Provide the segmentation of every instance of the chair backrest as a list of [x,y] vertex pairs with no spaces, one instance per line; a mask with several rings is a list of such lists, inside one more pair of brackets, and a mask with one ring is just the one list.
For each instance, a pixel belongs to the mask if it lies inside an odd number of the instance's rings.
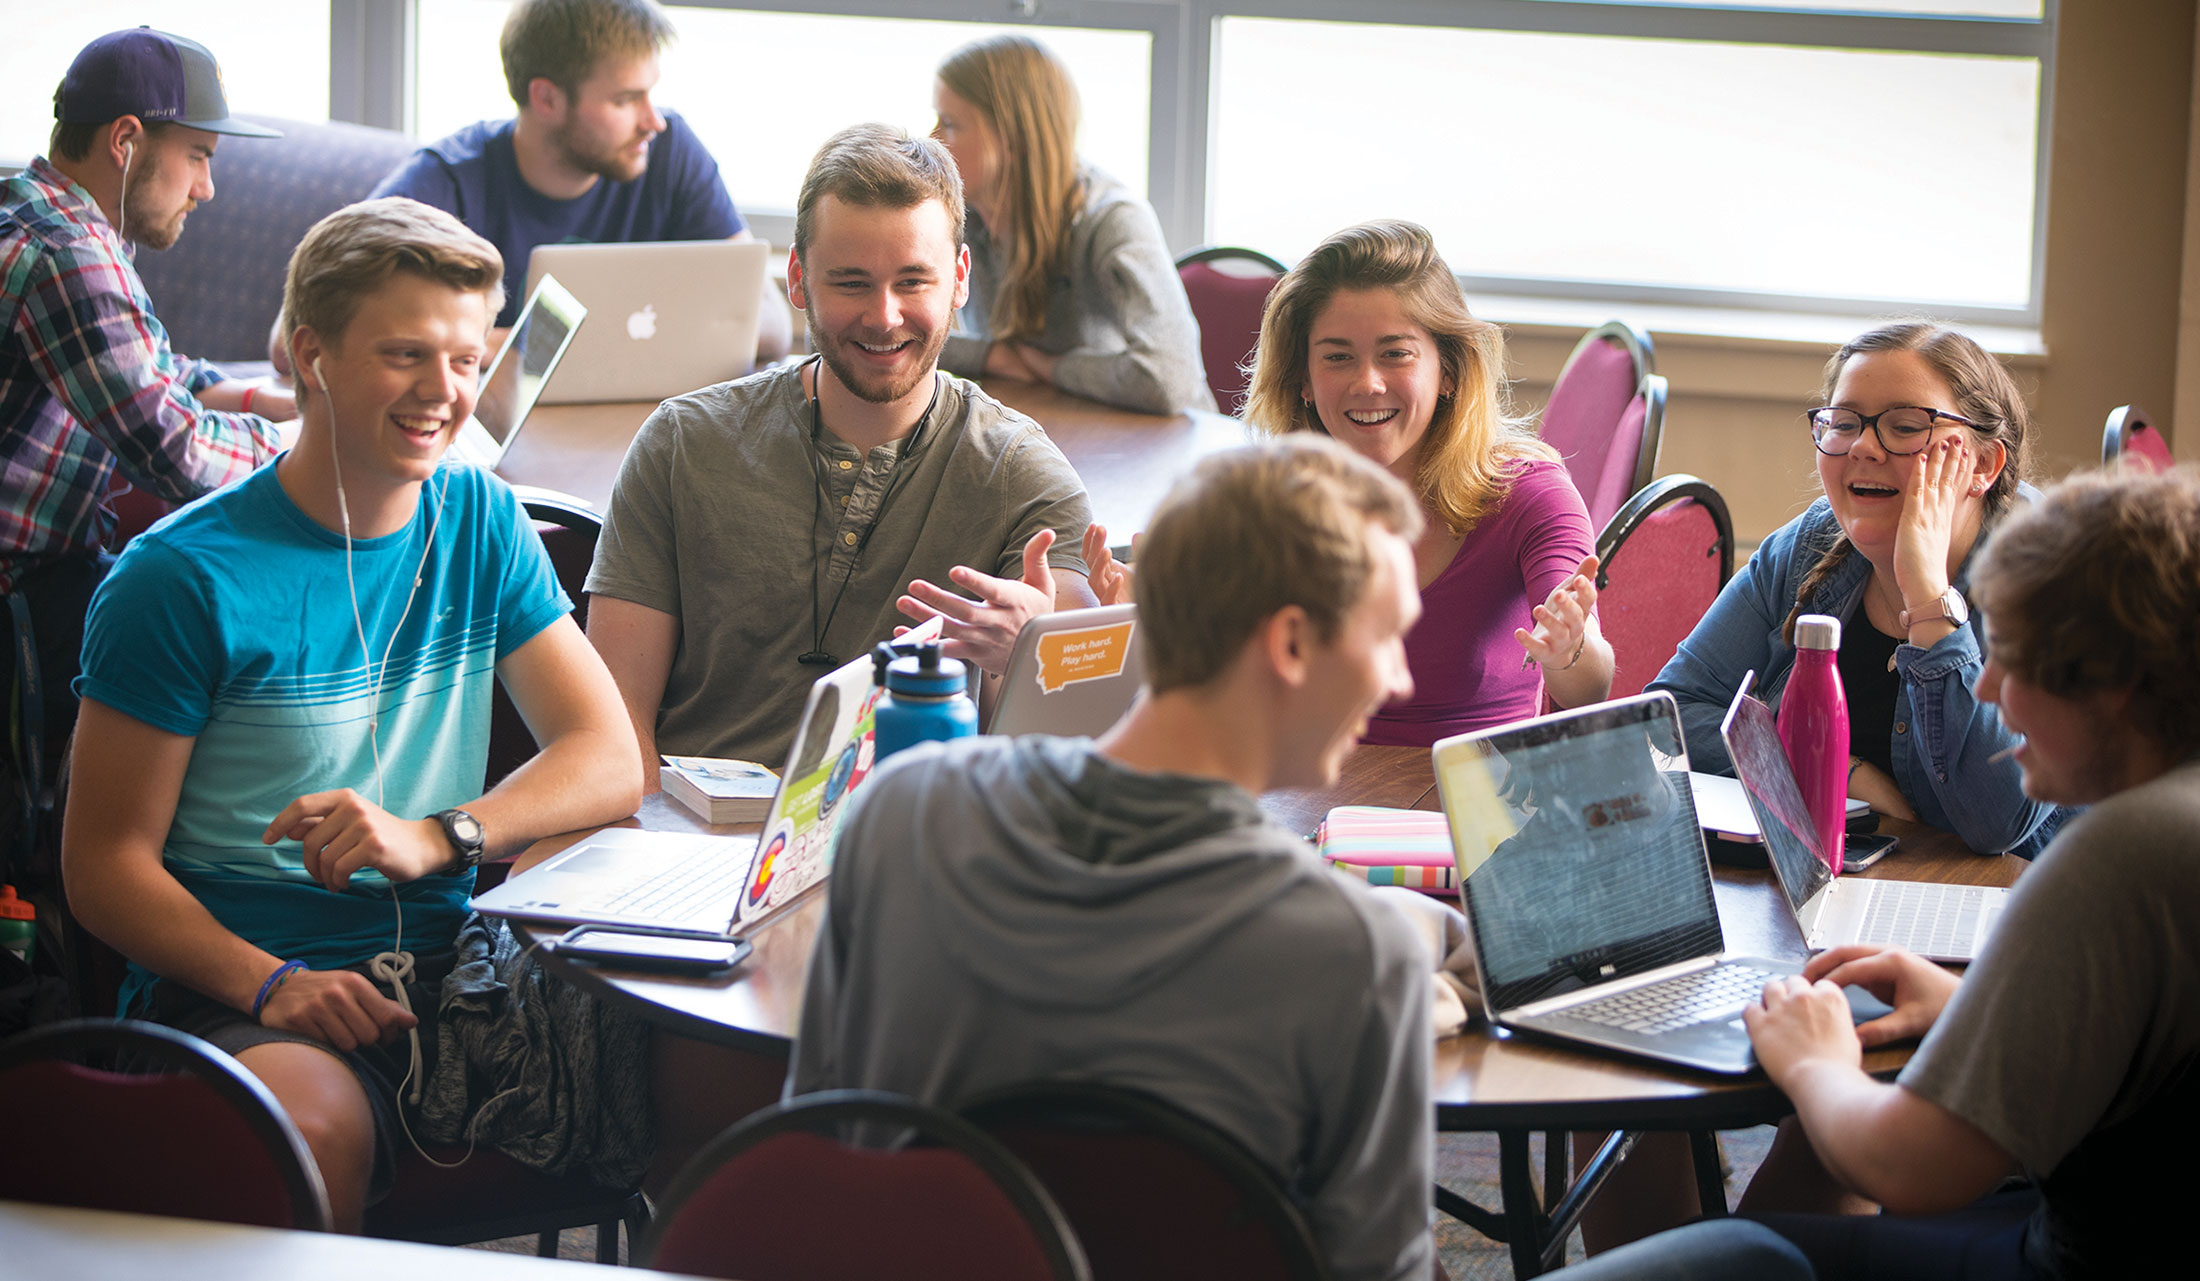
[[640,1260],[653,1269],[760,1281],[825,1281],[892,1276],[905,1281],[981,1277],[1010,1281],[1090,1277],[1084,1256],[1059,1208],[1028,1169],[1003,1147],[955,1115],[890,1094],[867,1091],[833,1091],[794,1098],[753,1115],[719,1136],[680,1173],[661,1205]]
[[[600,514],[583,500],[553,491],[520,486],[523,505],[547,551],[561,585],[573,603],[572,616],[576,624],[586,628],[587,597],[582,588],[604,523]],[[500,681],[494,691],[486,779],[491,787],[535,755],[539,746]]]
[[1660,672],[1715,599],[1733,571],[1734,539],[1728,508],[1714,487],[1692,476],[1674,475],[1658,479],[1631,497],[1598,538],[1600,628],[1615,652],[1615,672],[1610,698],[1635,695]]
[[1251,249],[1223,246],[1196,249],[1177,260],[1179,275],[1200,330],[1203,365],[1216,403],[1223,413],[1236,413],[1250,385],[1242,369],[1256,346],[1266,299],[1287,269],[1279,260]]
[[2114,410],[2108,417],[2103,437],[2102,458],[2103,466],[2114,466],[2121,457],[2131,457],[2139,465],[2156,472],[2167,471],[2175,465],[2167,443],[2153,425],[2149,415],[2137,405],[2125,405]]
[[1085,1249],[1097,1281],[1161,1281],[1207,1277],[1315,1279],[1327,1276],[1327,1265],[1305,1221],[1271,1172],[1230,1136],[1167,1102],[1143,1093],[1083,1082],[1042,1082],[993,1093],[963,1108],[963,1114],[1024,1159],[1059,1202]]
[[1569,357],[1555,383],[1539,423],[1540,438],[1558,450],[1588,508],[1592,525],[1602,527],[1629,496],[1652,479],[1662,434],[1665,386],[1654,374],[1654,350],[1649,337],[1621,321],[1612,321],[1585,334]]
[[306,1143],[267,1088],[231,1057],[197,1038],[152,1023],[76,1019],[33,1030],[0,1045],[0,1098],[8,1101],[6,1160],[0,1160],[0,1198],[287,1228],[329,1230],[330,1212],[321,1176]]
[[283,131],[280,139],[229,139],[214,159],[217,197],[192,215],[182,238],[168,251],[140,254],[135,264],[174,349],[197,358],[238,361],[265,361],[269,332],[281,305],[284,278],[291,253],[304,234],[322,216],[365,197],[375,185],[418,147],[417,141],[402,133],[346,123],[316,123],[247,115],[245,119]]

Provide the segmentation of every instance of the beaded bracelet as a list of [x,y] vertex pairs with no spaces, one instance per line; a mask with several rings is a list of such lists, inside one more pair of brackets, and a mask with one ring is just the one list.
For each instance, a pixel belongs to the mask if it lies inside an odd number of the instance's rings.
[[256,1021],[260,1018],[265,1004],[271,996],[293,972],[307,968],[306,963],[301,960],[288,960],[279,966],[262,984],[253,1002],[252,1015]]

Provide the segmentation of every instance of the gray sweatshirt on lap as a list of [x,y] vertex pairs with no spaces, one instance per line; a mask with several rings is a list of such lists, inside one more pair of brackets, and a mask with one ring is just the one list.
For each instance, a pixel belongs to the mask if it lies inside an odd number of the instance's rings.
[[1432,1264],[1428,1219],[1432,1142],[1429,968],[1414,939],[1365,890],[1324,872],[1309,845],[1267,819],[1245,791],[1214,780],[1136,772],[1100,756],[1089,741],[1035,737],[933,744],[896,755],[859,791],[843,829],[804,1001],[790,1083],[796,1093],[841,1087],[886,1089],[952,1108],[992,1089],[1047,1078],[1101,1082],[1165,1097],[1231,1134],[1287,1182],[1339,1280],[1426,1277]]

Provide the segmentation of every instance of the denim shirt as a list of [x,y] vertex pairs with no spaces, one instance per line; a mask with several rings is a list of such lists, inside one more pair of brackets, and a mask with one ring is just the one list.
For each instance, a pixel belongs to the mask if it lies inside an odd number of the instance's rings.
[[[1975,851],[2035,856],[2067,814],[2023,794],[2018,764],[1990,759],[2022,740],[2001,724],[1997,708],[1974,697],[1973,688],[1984,661],[1977,613],[1968,622],[1927,648],[1901,643],[1894,654],[1899,683],[1891,749],[1894,780],[1923,823],[1953,832]],[[1771,535],[1733,578],[1648,689],[1670,691],[1678,703],[1692,768],[1712,774],[1734,772],[1718,728],[1746,671],[1757,670],[1756,693],[1776,707],[1794,665],[1795,650],[1781,636],[1801,582],[1841,531],[1823,496],[1802,515]],[[1858,614],[1872,567],[1866,557],[1852,552],[1818,589],[1805,611],[1839,616],[1845,629]],[[1969,558],[1954,577],[1959,591],[1968,585]]]

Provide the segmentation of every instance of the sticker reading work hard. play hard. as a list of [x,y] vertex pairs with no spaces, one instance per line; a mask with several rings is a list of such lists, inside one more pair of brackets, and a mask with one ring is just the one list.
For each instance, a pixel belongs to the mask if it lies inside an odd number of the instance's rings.
[[1127,621],[1109,626],[1056,632],[1042,636],[1038,643],[1037,679],[1043,691],[1050,694],[1076,682],[1117,676],[1122,672],[1129,655],[1134,623]]

